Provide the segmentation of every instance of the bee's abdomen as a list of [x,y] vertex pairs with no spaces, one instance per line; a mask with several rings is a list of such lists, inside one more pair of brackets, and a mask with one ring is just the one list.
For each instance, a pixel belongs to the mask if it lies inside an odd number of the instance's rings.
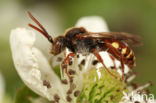
[[[127,47],[129,46],[123,42],[114,41],[110,44],[115,48],[116,48],[119,53],[120,51],[120,53],[124,58],[124,63],[128,65],[128,66],[132,68],[135,64],[136,57],[135,59],[134,53],[131,48]],[[122,59],[118,56],[116,55],[118,54],[114,55],[118,60]]]
[[[125,61],[125,63],[129,65],[131,68],[135,65],[135,61],[136,59],[134,55],[134,52],[132,51],[133,50],[128,47],[122,48],[122,51],[121,52],[124,57]],[[125,52],[123,52],[124,50],[125,48]]]

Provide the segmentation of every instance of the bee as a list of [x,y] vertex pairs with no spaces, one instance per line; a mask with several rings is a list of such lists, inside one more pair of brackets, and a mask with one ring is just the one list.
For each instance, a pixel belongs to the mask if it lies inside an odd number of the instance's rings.
[[76,54],[77,53],[81,53],[82,55],[86,55],[90,53],[93,53],[97,58],[97,59],[111,75],[117,78],[105,65],[105,64],[102,58],[99,53],[99,52],[103,51],[107,51],[113,60],[115,58],[120,61],[121,65],[122,73],[122,80],[124,80],[124,64],[127,64],[130,69],[131,70],[135,65],[136,58],[135,58],[133,50],[129,47],[129,45],[136,46],[140,46],[141,44],[140,40],[139,42],[140,36],[134,35],[128,33],[122,32],[91,32],[87,31],[84,27],[74,27],[67,30],[64,36],[59,36],[53,39],[47,32],[44,27],[40,24],[36,18],[35,19],[29,11],[28,13],[29,17],[39,26],[39,28],[31,24],[29,24],[27,25],[38,31],[45,36],[52,45],[51,52],[54,56],[59,54],[64,51],[67,47],[71,52],[65,58],[63,64],[64,64],[65,72],[70,79],[70,76],[67,69],[67,64],[69,63],[70,57],[74,57]]

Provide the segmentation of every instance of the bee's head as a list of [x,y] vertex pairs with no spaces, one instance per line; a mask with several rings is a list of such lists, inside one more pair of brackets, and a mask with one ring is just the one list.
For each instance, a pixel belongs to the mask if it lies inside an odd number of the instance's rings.
[[52,42],[52,46],[51,53],[54,55],[56,55],[62,52],[62,50],[63,52],[66,46],[65,37],[61,36],[60,36],[56,38],[55,37],[53,44]]

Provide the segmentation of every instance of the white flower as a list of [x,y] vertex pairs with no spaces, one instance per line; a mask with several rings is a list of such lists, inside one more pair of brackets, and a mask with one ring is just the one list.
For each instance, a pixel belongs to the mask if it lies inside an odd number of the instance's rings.
[[[61,82],[55,73],[52,71],[47,59],[44,56],[38,49],[34,47],[35,37],[35,33],[32,31],[28,30],[24,28],[17,28],[11,32],[10,40],[12,53],[13,58],[15,66],[18,72],[25,84],[35,92],[38,94],[51,100],[53,99],[53,95],[58,94],[60,94],[62,98],[63,97],[64,91],[61,86]],[[52,88],[48,89],[47,87],[43,85],[43,81],[46,80],[52,85]],[[64,100],[64,97],[63,99],[60,100]]]
[[[78,95],[82,89],[83,87],[83,76],[82,74],[89,70],[89,69],[93,67],[91,64],[93,60],[97,58],[92,54],[87,55],[89,56],[83,56],[80,54],[76,54],[80,56],[78,60],[76,56],[73,59],[73,65],[67,67],[76,72],[72,79],[69,80],[67,76],[61,71],[61,81],[60,79],[55,73],[48,60],[37,47],[33,46],[36,40],[35,33],[32,31],[25,28],[18,28],[11,31],[10,40],[11,49],[14,63],[15,66],[17,71],[21,78],[28,87],[36,93],[43,97],[47,98],[50,101],[59,101],[59,103],[64,103],[69,102],[76,103],[76,100]],[[85,17],[80,19],[76,25],[76,27],[85,27],[88,31],[93,32],[107,32],[109,31],[105,22],[101,17],[95,16],[91,16],[93,17]],[[107,52],[99,52],[102,57],[106,66],[109,67],[114,65]],[[119,61],[115,59],[116,66],[119,73],[122,74],[120,68],[119,70],[120,63]],[[82,70],[79,69],[79,65],[82,60],[85,60],[86,62]],[[128,73],[129,71],[128,67],[125,64],[125,73]],[[95,67],[98,68],[103,67],[102,64],[99,64]],[[54,64],[52,65],[56,65],[55,61],[56,57],[53,57],[53,60]],[[98,74],[98,75],[100,79],[101,74],[97,70]],[[67,48],[66,51],[67,55],[70,52]],[[123,100],[121,100],[121,103],[128,103]]]
[[[66,85],[62,84],[60,79],[59,78],[53,71],[47,59],[41,52],[41,51],[34,46],[35,40],[35,33],[32,31],[25,28],[18,28],[11,31],[10,40],[11,49],[13,58],[14,64],[18,73],[25,84],[35,92],[40,95],[46,98],[51,101],[52,100],[59,98],[60,102],[61,103],[62,103],[66,102],[68,97],[66,95],[68,90]],[[87,28],[87,30],[92,31],[102,31],[100,32],[108,31],[107,27],[105,23],[102,18],[98,17],[88,17],[80,19],[76,26],[83,26]],[[78,81],[80,81],[79,77],[81,78],[82,77],[78,75],[77,78],[74,78],[77,80],[75,85],[79,88],[81,89],[82,88],[82,84]],[[43,86],[43,82],[46,82],[50,84],[51,88],[47,88],[44,84]],[[86,25],[85,26],[85,21],[86,21],[92,26]],[[86,64],[86,69],[88,68]]]

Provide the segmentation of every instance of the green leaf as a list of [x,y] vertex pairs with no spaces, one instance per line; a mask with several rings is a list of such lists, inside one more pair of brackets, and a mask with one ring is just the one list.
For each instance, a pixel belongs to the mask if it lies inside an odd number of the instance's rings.
[[15,98],[14,103],[32,103],[32,100],[38,98],[39,96],[35,93],[29,89],[29,88],[24,85],[25,86],[23,86],[17,90]]

